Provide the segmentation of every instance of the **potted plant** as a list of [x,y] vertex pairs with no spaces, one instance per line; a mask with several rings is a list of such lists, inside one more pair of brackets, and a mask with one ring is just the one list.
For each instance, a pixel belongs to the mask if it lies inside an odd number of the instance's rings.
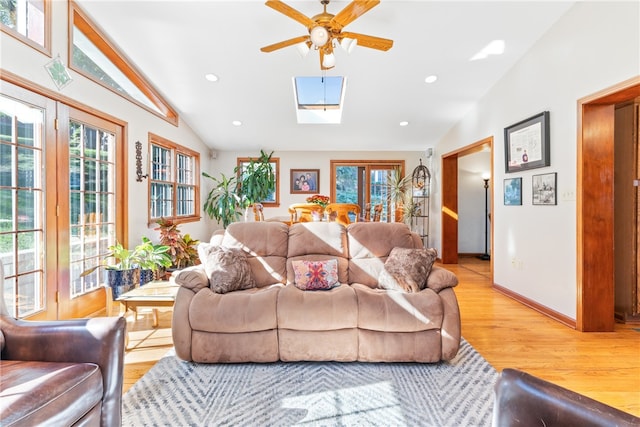
[[241,217],[243,209],[246,213],[250,206],[268,198],[275,189],[275,175],[271,163],[271,157],[273,153],[268,154],[261,150],[260,156],[256,159],[251,159],[240,171],[239,167],[234,168],[234,176],[228,177],[221,173],[221,178],[216,178],[203,171],[203,176],[213,180],[214,186],[207,196],[204,205],[205,212],[212,218],[222,223],[224,228]]
[[106,280],[108,285],[112,290],[112,295],[114,300],[118,298],[122,294],[136,287],[140,282],[140,253],[135,250],[130,250],[126,248],[120,243],[116,241],[116,244],[108,247],[109,252],[104,259],[115,258],[115,264],[100,264],[84,271],[81,275],[81,277],[87,276],[103,266],[106,271]]
[[409,203],[410,199],[408,191],[411,186],[411,176],[402,176],[400,168],[395,168],[392,170],[388,171],[386,183],[387,199],[390,205],[390,217],[393,222],[398,222],[403,220],[403,212],[405,204]]
[[142,237],[142,243],[135,248],[133,252],[137,252],[139,260],[140,272],[140,284],[143,285],[153,280],[162,276],[161,272],[166,268],[171,266],[172,262],[169,252],[169,246],[160,244],[154,244],[146,237]]
[[155,229],[160,231],[160,245],[169,247],[166,254],[170,257],[171,263],[166,270],[179,269],[194,265],[198,262],[199,258],[197,252],[197,246],[201,241],[192,238],[189,234],[183,235],[178,228],[178,225],[171,220],[162,218],[156,222],[160,226]]
[[203,171],[203,176],[212,179],[214,183],[214,188],[210,191],[204,204],[204,209],[210,218],[216,219],[219,223],[222,222],[224,229],[231,223],[238,220],[241,214],[240,209],[242,205],[240,196],[238,193],[238,184],[236,178],[232,176],[228,178],[222,173],[221,178],[217,179]]

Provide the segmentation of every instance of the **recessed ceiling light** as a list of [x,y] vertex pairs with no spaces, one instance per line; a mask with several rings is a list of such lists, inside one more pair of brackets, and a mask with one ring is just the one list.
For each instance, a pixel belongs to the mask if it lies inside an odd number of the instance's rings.
[[401,121],[399,124],[399,125],[405,127],[403,126],[408,126],[409,124],[409,122],[407,121]]
[[209,73],[205,75],[206,80],[213,82],[219,81],[218,80],[218,76],[214,74],[210,73]]
[[426,83],[432,83],[436,81],[438,77],[435,75],[430,75],[426,77],[425,80]]
[[235,126],[241,126],[242,124],[242,122],[238,120],[234,120],[233,122],[232,120],[232,124]]

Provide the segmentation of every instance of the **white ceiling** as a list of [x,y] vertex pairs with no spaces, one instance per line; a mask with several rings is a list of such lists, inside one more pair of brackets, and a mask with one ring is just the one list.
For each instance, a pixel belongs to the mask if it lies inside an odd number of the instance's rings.
[[[305,34],[307,30],[301,24],[265,6],[263,1],[156,1],[76,0],[79,4],[177,110],[181,118],[211,147],[220,150],[420,150],[433,145],[473,106],[572,5],[575,1],[403,1],[385,0],[345,28],[349,31],[393,39],[395,44],[387,53],[358,46],[351,54],[336,49],[337,66],[326,75],[342,75],[348,78],[342,121],[340,125],[297,125],[293,96],[292,76],[321,75],[318,54],[312,51],[305,59],[299,57],[294,46],[269,53],[260,52],[260,47]],[[504,54],[473,62],[469,59],[490,42],[504,39],[506,46]],[[287,4],[310,17],[323,11],[319,0],[294,1],[288,0]],[[332,0],[327,11],[335,14],[350,2]],[[204,80],[205,73],[215,73],[220,80],[214,83]],[[425,76],[436,74],[439,80],[432,84],[425,83]],[[241,120],[242,126],[231,125],[233,120]],[[399,122],[407,120],[409,125],[401,128]]]

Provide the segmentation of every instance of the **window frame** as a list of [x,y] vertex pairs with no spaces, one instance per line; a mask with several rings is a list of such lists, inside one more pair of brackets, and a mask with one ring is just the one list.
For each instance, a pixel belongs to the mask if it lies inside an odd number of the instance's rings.
[[[179,119],[178,113],[160,94],[127,57],[124,53],[120,51],[115,43],[111,41],[77,4],[73,1],[69,1],[68,38],[68,67],[78,73],[146,110],[178,127]],[[127,77],[162,113],[155,111],[129,95],[116,90],[89,73],[73,65],[74,33],[75,26]]]
[[[153,225],[161,218],[170,219],[175,223],[195,222],[200,220],[200,155],[199,153],[153,133],[149,133],[148,140],[148,159],[147,163],[148,185],[148,225]],[[178,164],[177,159],[178,155],[184,155],[193,158],[194,162],[193,169],[194,209],[193,215],[177,215],[178,197],[177,187],[180,185],[184,186],[184,183],[179,183],[177,179],[178,175]],[[153,182],[171,183],[173,192],[172,205],[172,216],[152,217],[152,211],[151,188]],[[158,181],[152,179],[152,172],[153,168],[152,161],[152,151],[154,145],[171,151],[171,181]]]
[[51,4],[52,0],[42,0],[44,7],[44,26],[43,30],[44,38],[44,44],[42,45],[16,30],[1,23],[0,24],[0,31],[1,31],[23,43],[36,50],[52,58],[51,49]]

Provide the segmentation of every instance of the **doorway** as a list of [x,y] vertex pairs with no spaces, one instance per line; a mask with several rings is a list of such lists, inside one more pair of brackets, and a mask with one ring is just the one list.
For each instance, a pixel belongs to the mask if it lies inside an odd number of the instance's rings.
[[[442,197],[442,262],[445,264],[458,264],[459,242],[459,235],[458,231],[459,221],[459,211],[458,198],[459,192],[458,179],[459,167],[458,169],[459,158],[483,151],[489,150],[491,159],[493,159],[493,137],[489,137],[455,151],[443,155],[442,160],[442,186],[443,190]],[[490,212],[493,212],[493,190],[493,161],[491,161],[490,169],[489,190],[489,200]],[[489,234],[489,240],[493,248],[493,221],[490,221]],[[491,280],[493,281],[493,259],[491,256],[490,261]],[[492,248],[489,253],[493,253]]]
[[620,84],[584,98],[578,101],[578,140],[577,155],[578,159],[577,200],[577,310],[576,329],[586,332],[608,332],[614,330],[615,260],[614,250],[615,240],[614,236],[615,206],[614,190],[615,114],[616,106],[633,101],[640,96],[640,77],[636,77]]

